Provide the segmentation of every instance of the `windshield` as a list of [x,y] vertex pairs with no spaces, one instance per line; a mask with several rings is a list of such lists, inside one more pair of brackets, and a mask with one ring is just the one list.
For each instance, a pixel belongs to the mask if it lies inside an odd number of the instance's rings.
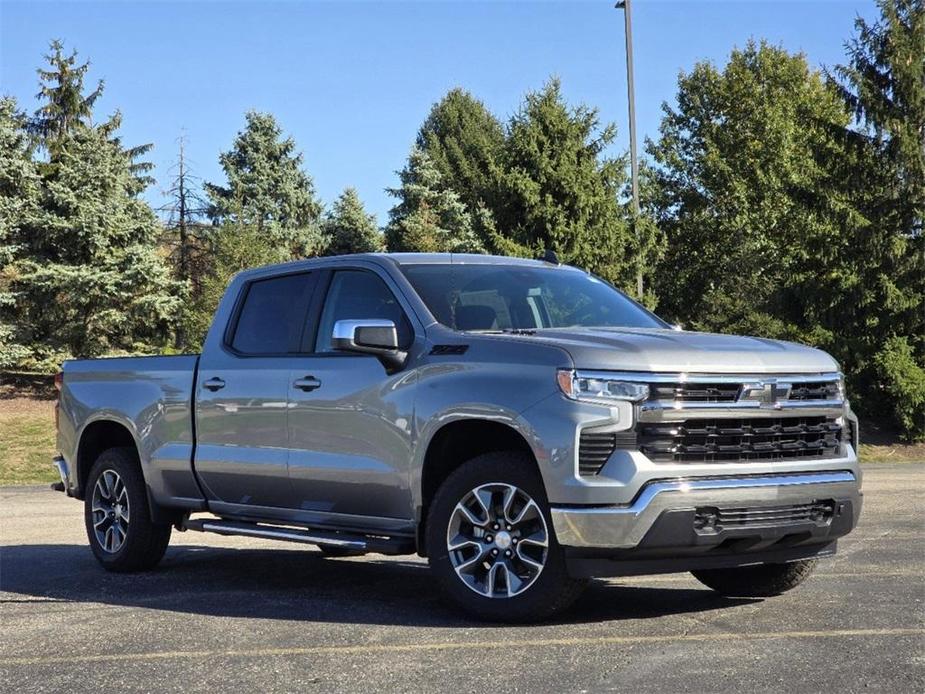
[[411,264],[401,266],[401,270],[439,322],[454,329],[464,331],[503,331],[534,330],[540,328],[611,327],[666,328],[670,326],[600,279],[581,271],[569,268],[482,264]]

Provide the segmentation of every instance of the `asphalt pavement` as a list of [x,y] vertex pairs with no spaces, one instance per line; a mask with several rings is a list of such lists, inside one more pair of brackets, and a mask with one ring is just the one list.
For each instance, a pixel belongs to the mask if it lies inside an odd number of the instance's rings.
[[864,475],[865,507],[858,530],[840,542],[839,555],[824,562],[804,585],[789,594],[765,600],[732,600],[719,597],[685,574],[595,581],[564,618],[537,626],[497,626],[470,621],[440,600],[423,559],[374,556],[330,560],[311,547],[193,533],[175,533],[164,562],[153,572],[135,575],[109,575],[96,564],[85,542],[81,503],[42,487],[0,488],[0,692],[156,691],[160,692],[367,691],[539,692],[608,691],[649,692],[781,691],[796,692],[925,692],[925,465],[868,465]]

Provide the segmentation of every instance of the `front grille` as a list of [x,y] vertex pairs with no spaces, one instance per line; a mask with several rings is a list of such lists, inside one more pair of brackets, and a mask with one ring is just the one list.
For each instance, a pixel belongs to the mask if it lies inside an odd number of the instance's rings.
[[[744,377],[739,381],[722,381],[710,382],[708,377],[704,377],[703,382],[699,378],[693,381],[661,382],[650,384],[650,393],[649,400],[679,403],[733,403],[738,401],[743,386],[762,381],[761,377]],[[783,394],[780,400],[801,401],[828,401],[842,399],[838,381],[830,379],[815,381],[802,381],[795,376],[789,381],[787,376],[773,377],[781,383],[791,383],[789,394]]]
[[655,462],[714,462],[769,461],[803,458],[830,458],[838,456],[842,437],[842,426],[835,418],[817,417],[776,417],[713,419],[690,419],[671,423],[639,424],[639,449]]
[[789,394],[789,400],[805,401],[808,400],[839,400],[841,397],[838,381],[820,381],[818,382],[794,383]]
[[650,385],[650,399],[681,402],[736,402],[741,384],[735,383],[659,383]]
[[608,432],[599,432],[586,430],[581,433],[579,441],[579,451],[578,460],[579,474],[583,476],[593,476],[599,474],[606,462],[617,448],[637,448],[636,432],[632,431]]
[[695,530],[702,533],[730,529],[736,529],[756,527],[769,527],[810,523],[828,523],[834,515],[835,505],[834,500],[826,500],[797,505],[764,507],[741,507],[731,508],[701,507],[696,509],[693,523]]

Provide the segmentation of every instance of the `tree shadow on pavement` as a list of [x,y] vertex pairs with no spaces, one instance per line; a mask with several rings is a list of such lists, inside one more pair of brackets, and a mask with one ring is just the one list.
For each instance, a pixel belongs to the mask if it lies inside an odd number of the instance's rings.
[[[86,546],[60,545],[14,545],[0,547],[0,590],[7,592],[0,602],[52,601],[98,603],[215,616],[321,622],[443,627],[475,624],[443,601],[424,561],[416,559],[366,557],[353,559],[331,559],[314,550],[235,549],[185,545],[171,547],[159,567],[150,573],[112,574],[101,569]],[[573,608],[556,620],[572,623],[651,618],[721,609],[752,601],[725,599],[706,589],[629,586],[614,582],[594,581]]]

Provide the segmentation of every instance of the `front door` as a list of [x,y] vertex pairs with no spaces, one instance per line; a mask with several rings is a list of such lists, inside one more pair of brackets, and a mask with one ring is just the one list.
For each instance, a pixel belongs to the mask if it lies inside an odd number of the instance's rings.
[[288,476],[288,402],[290,373],[300,345],[308,307],[317,274],[302,272],[254,280],[244,287],[221,348],[206,351],[200,359],[196,398],[196,442],[195,469],[210,498],[213,510],[231,512],[247,507],[291,508],[294,502]]
[[349,524],[356,516],[404,519],[411,518],[410,468],[414,373],[402,370],[390,376],[377,357],[334,351],[330,344],[335,321],[349,319],[390,319],[397,325],[400,344],[407,348],[414,336],[404,310],[383,278],[371,270],[345,269],[332,273],[317,325],[311,353],[294,360],[290,374],[289,473],[298,509],[335,515],[328,520]]

